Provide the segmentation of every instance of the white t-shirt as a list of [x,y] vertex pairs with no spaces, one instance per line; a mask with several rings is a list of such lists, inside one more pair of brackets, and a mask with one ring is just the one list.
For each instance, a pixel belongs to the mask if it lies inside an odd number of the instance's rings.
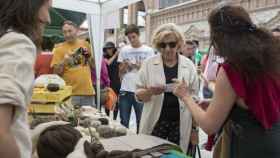
[[[135,64],[138,62],[142,62],[150,57],[154,56],[154,51],[152,48],[145,45],[142,45],[142,46],[138,48],[134,48],[130,45],[127,45],[120,50],[120,53],[118,57],[118,62],[121,63],[127,60],[133,64]],[[128,71],[124,74],[121,84],[121,91],[135,92],[136,88],[137,72],[139,71],[135,69],[133,69]]]

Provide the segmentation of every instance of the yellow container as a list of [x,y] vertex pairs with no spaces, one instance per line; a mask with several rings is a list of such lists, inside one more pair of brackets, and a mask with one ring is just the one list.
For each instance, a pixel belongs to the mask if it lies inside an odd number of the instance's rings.
[[59,104],[33,104],[31,103],[28,107],[28,112],[31,113],[49,114],[52,114],[59,113]]
[[70,86],[65,86],[64,88],[60,90],[55,92],[51,92],[44,88],[35,88],[33,89],[33,93],[31,101],[33,103],[55,103],[62,102],[66,99],[70,97],[72,94],[72,87]]
[[42,114],[56,114],[63,113],[65,109],[71,109],[72,107],[71,103],[71,99],[69,98],[62,102],[54,103],[32,103],[28,106],[28,110],[29,114],[33,113]]

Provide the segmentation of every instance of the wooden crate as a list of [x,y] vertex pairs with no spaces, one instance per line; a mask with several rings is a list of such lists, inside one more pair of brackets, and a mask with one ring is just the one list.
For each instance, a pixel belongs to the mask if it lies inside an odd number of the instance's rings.
[[69,98],[72,94],[72,87],[70,86],[65,86],[64,88],[56,92],[51,92],[44,88],[35,88],[33,89],[33,93],[31,101],[33,103],[58,103],[62,102],[67,98]]

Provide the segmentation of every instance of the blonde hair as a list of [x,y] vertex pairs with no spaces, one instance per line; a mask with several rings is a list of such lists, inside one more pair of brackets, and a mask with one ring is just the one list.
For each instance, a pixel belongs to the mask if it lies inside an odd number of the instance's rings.
[[184,37],[177,25],[173,23],[167,23],[169,24],[165,24],[158,27],[155,31],[152,38],[152,43],[153,47],[159,50],[159,45],[166,36],[173,35],[175,36],[177,40],[178,48],[179,49],[183,46],[184,42]]

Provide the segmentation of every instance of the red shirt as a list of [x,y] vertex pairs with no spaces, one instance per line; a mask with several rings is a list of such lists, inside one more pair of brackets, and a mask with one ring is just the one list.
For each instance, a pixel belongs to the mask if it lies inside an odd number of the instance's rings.
[[37,55],[37,57],[35,65],[35,76],[37,77],[43,74],[52,74],[53,72],[51,67],[50,66],[52,59],[53,54],[50,52],[42,52],[41,54]]
[[253,78],[246,82],[245,78],[237,71],[228,64],[223,64],[222,66],[226,73],[232,87],[239,98],[243,98],[250,111],[261,124],[265,129],[271,128],[273,124],[279,121],[280,115],[280,78],[278,77],[274,78],[268,75],[260,75],[259,77]]

